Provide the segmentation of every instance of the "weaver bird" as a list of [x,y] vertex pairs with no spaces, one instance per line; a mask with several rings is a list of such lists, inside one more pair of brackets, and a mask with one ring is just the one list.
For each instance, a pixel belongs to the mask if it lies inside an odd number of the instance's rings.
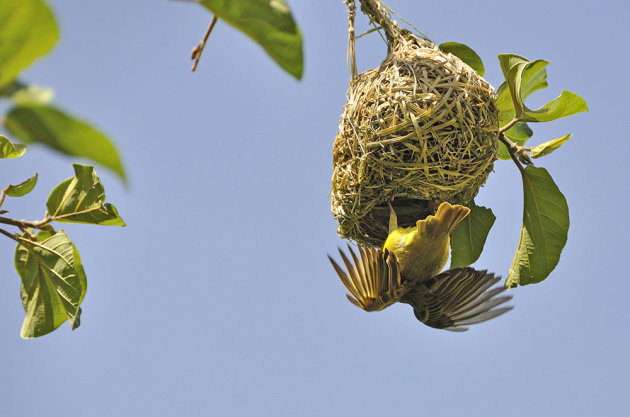
[[339,247],[339,252],[348,272],[343,270],[332,257],[328,256],[341,281],[350,293],[347,297],[353,304],[367,311],[379,311],[397,302],[411,304],[417,319],[430,327],[455,331],[467,331],[466,325],[479,323],[498,316],[512,309],[511,305],[495,308],[511,299],[508,295],[495,297],[507,289],[503,286],[489,289],[501,279],[493,274],[467,267],[450,269],[440,274],[449,258],[450,232],[471,212],[468,208],[443,202],[438,206],[436,213],[408,228],[399,227],[394,209],[388,200],[390,210],[389,233],[382,249],[359,246],[359,257],[348,244],[352,262]]

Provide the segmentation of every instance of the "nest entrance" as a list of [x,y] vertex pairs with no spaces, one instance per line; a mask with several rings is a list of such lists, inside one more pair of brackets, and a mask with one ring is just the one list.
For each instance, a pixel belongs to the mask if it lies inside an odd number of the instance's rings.
[[498,112],[493,88],[471,68],[458,58],[440,50],[431,42],[406,32],[393,46],[392,50],[380,67],[362,73],[352,82],[347,94],[348,101],[343,110],[333,152],[333,169],[331,204],[334,216],[339,222],[338,232],[342,237],[379,246],[383,243],[387,235],[389,212],[386,202],[392,197],[401,225],[411,225],[430,214],[429,205],[434,202],[467,203],[473,198],[492,170],[498,147]]

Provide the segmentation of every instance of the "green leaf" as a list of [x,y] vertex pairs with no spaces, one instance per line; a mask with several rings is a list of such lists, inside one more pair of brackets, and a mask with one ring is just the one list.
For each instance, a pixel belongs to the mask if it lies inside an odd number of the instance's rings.
[[517,64],[529,62],[526,58],[515,54],[499,54],[498,57],[501,69],[506,80],[508,79],[508,74],[511,68]]
[[21,331],[21,338],[31,338],[41,336],[51,332],[60,326],[65,320],[69,319],[73,330],[79,325],[80,305],[85,295],[87,287],[87,281],[77,249],[64,232],[60,231],[52,235],[48,232],[41,231],[35,242],[21,237],[16,249],[15,260],[16,269],[22,280],[21,295],[26,314]]
[[[515,115],[510,93],[506,83],[505,82],[500,85],[498,90],[496,104],[499,111],[499,125],[504,126],[511,122]],[[529,126],[523,122],[519,122],[505,132],[503,134],[518,145],[523,145],[530,139],[533,134],[533,132]],[[501,142],[499,143],[498,158],[505,160],[511,159],[508,151],[504,144]]]
[[585,100],[576,94],[568,91],[562,91],[560,96],[544,105],[536,110],[531,110],[525,107],[523,120],[533,122],[544,122],[551,121],[589,110],[588,109]]
[[540,282],[546,278],[556,266],[566,242],[569,228],[569,212],[566,200],[547,171],[543,168],[538,168],[530,165],[525,168],[522,173],[524,192],[524,211],[520,242],[507,279],[505,284],[508,288]]
[[27,88],[27,85],[17,79],[3,86],[0,86],[0,98],[11,97],[20,90]]
[[535,92],[548,87],[546,69],[545,69],[549,62],[544,60],[536,60],[522,65],[524,65],[521,76],[521,83],[520,96],[523,101],[530,97]]
[[[75,245],[73,244],[74,267],[79,279],[80,286],[82,290],[78,301],[79,305],[83,302],[86,293],[87,287],[87,279],[79,253]],[[81,307],[78,307],[76,314],[73,317],[69,317],[71,326],[71,330],[77,329],[80,325],[80,318],[82,311]]]
[[514,141],[522,141],[524,145],[524,143],[532,137],[533,132],[527,124],[523,122],[517,122],[513,127],[507,130],[504,134]]
[[28,143],[37,142],[47,145],[66,154],[87,158],[112,170],[125,180],[125,174],[119,156],[113,144],[108,138],[88,124],[73,117],[52,106],[33,104],[28,105],[22,105],[12,108],[6,118],[5,124],[8,130],[23,141]]
[[0,7],[0,60],[2,64],[0,72],[0,87],[4,86],[14,80],[19,73],[39,57],[48,53],[56,42],[58,38],[58,31],[54,17],[51,11],[43,0],[2,0]]
[[9,139],[2,135],[0,135],[0,158],[16,158],[22,156],[26,151],[26,147],[21,144],[13,144]]
[[506,80],[512,101],[516,117],[521,117],[526,108],[524,102],[532,93],[548,86],[546,79],[546,72],[545,68],[549,63],[540,59],[532,62],[519,62],[513,65],[509,70]]
[[471,211],[467,217],[463,219],[451,234],[450,238],[451,248],[451,268],[461,267],[470,265],[476,261],[482,253],[488,234],[494,223],[496,218],[489,208],[477,206],[473,201],[469,206]]
[[201,3],[218,17],[227,22],[261,45],[268,55],[273,59],[286,71],[298,79],[302,78],[303,68],[302,41],[300,31],[293,19],[286,0],[201,0]]
[[6,195],[13,197],[20,197],[25,195],[32,191],[36,184],[38,177],[37,172],[34,176],[17,185],[10,185],[7,189]]
[[11,99],[15,105],[46,104],[50,103],[54,97],[54,90],[49,87],[44,87],[34,84],[18,88],[11,96]]
[[[535,92],[548,87],[547,76],[545,68],[549,62],[542,60],[538,60],[531,62],[520,56],[513,54],[501,54],[499,59],[502,71],[507,82],[502,83],[498,91],[497,104],[501,113],[511,113],[510,117],[503,116],[502,118],[507,122],[514,118],[514,105],[512,95],[514,88],[512,83],[518,81],[519,87],[516,91],[519,91],[520,104]],[[521,72],[518,80],[511,76],[509,72],[518,67]]]
[[500,124],[502,126],[508,123],[513,117],[514,111],[509,90],[505,81],[499,87],[497,91],[497,98],[495,103],[499,112]]
[[559,138],[549,141],[543,143],[532,148],[530,154],[531,158],[538,158],[549,154],[557,149],[570,139],[573,135],[569,134]]
[[[577,95],[567,91],[563,91],[560,96],[536,110],[529,109],[524,102],[532,93],[548,86],[545,67],[549,64],[545,60],[528,61],[522,57],[512,54],[499,55],[500,64],[506,80],[507,88],[500,88],[497,104],[500,109],[500,121],[501,125],[515,117],[522,121],[529,122],[542,122],[554,120],[588,110],[585,101]],[[508,90],[512,102],[513,110],[509,111],[506,106],[506,90]]]
[[53,221],[95,224],[107,226],[125,226],[124,222],[113,205],[105,203],[105,197],[104,188],[93,167],[74,164],[75,176],[59,184],[51,193],[47,201],[47,215],[53,217]]
[[[534,92],[548,87],[547,78],[545,67],[548,65],[548,61],[538,60],[531,63],[518,55],[498,55],[502,68],[507,81],[511,67],[507,68],[503,65],[513,65],[520,64],[525,65],[522,72],[520,82],[520,99],[521,103],[534,93]],[[513,100],[509,86],[505,81],[498,88],[496,104],[499,111],[500,126],[504,126],[515,117]]]
[[472,49],[466,45],[460,43],[454,42],[446,42],[439,45],[439,48],[445,52],[450,53],[456,56],[476,71],[480,76],[484,76],[485,72],[485,69],[482,61],[478,54]]

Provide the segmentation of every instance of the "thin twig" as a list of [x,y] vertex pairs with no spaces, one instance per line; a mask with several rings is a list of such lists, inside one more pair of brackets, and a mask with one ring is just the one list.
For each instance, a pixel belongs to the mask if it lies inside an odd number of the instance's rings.
[[0,228],[0,234],[2,234],[16,241],[18,241],[18,240],[15,235],[12,234],[5,230]]
[[500,139],[506,146],[510,150],[517,155],[520,161],[528,165],[533,163],[527,153],[529,151],[533,148],[524,147],[519,145],[512,141],[507,137],[506,137],[504,133],[500,133]]
[[19,228],[23,231],[27,228],[40,229],[54,231],[54,229],[48,224],[54,221],[58,221],[67,218],[83,214],[88,214],[95,211],[100,210],[97,208],[90,208],[87,209],[65,214],[56,216],[49,216],[41,220],[37,221],[18,220],[5,217],[0,217],[0,224],[5,224],[14,226]]
[[523,163],[530,164],[532,163],[527,154],[521,151],[522,147],[519,146],[508,138],[502,133],[499,134],[499,139],[503,142],[507,149],[511,158],[517,166],[519,170],[523,173],[524,171]]
[[21,228],[31,227],[32,228],[39,229],[51,222],[53,219],[52,217],[48,217],[44,219],[37,221],[30,221],[13,219],[4,217],[0,217],[0,224],[5,224],[15,226]]
[[514,125],[520,121],[519,119],[515,117],[507,124],[499,129],[499,133],[502,133],[508,130],[514,126]]
[[514,117],[511,121],[499,129],[499,139],[504,143],[508,150],[510,156],[517,165],[520,170],[523,171],[523,167],[522,164],[533,164],[527,152],[531,150],[531,148],[528,148],[518,145],[505,136],[504,132],[505,132],[514,126],[521,121],[518,117]]
[[0,191],[0,207],[2,206],[6,197],[6,195],[11,185],[8,185]]
[[201,41],[192,51],[191,56],[191,60],[195,61],[192,67],[192,73],[196,70],[207,41],[218,19],[217,15],[213,15],[212,19]]

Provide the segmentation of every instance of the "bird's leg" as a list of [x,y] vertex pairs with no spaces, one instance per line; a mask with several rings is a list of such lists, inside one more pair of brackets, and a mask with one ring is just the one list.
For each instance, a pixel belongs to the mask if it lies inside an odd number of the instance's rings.
[[391,198],[387,200],[388,205],[390,210],[389,227],[389,233],[390,233],[398,228],[397,220],[397,216],[393,208],[392,204],[391,204],[394,199],[393,195]]

